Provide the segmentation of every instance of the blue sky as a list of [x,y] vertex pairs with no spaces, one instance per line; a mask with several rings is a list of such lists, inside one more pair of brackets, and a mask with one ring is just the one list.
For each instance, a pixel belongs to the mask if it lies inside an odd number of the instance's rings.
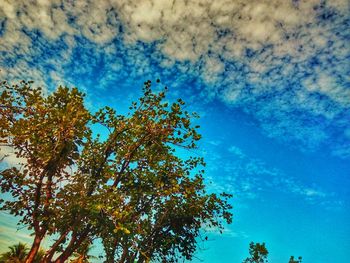
[[[87,93],[87,105],[92,111],[106,104],[124,112],[128,104],[141,94],[142,83],[146,80],[160,78],[169,89],[169,100],[180,97],[187,102],[188,108],[199,113],[203,139],[196,154],[204,156],[208,164],[206,175],[209,188],[214,191],[227,191],[233,193],[234,221],[221,236],[213,233],[197,256],[205,262],[240,262],[247,254],[249,241],[266,242],[270,253],[270,262],[287,262],[290,255],[303,256],[305,263],[323,262],[346,263],[350,249],[349,203],[350,169],[350,47],[350,6],[347,0],[320,1],[314,0],[280,0],[260,1],[256,0],[176,1],[159,0],[75,1],[11,1],[5,0],[0,2],[0,77],[11,81],[31,79],[51,92],[58,85],[76,86]],[[1,240],[22,239],[23,231],[11,232],[11,219],[5,213],[0,216]],[[2,250],[7,245],[2,241],[0,245]]]

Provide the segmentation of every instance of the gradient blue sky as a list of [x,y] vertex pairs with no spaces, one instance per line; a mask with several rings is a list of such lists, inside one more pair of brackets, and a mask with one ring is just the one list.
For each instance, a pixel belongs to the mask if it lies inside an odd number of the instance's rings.
[[[211,234],[209,240],[196,255],[204,262],[241,262],[247,255],[249,241],[266,242],[272,263],[287,262],[290,255],[303,256],[305,263],[347,263],[350,249],[350,196],[350,11],[349,0],[320,1],[316,0],[249,0],[184,1],[152,0],[49,1],[1,0],[0,5],[0,78],[12,81],[30,78],[50,92],[58,85],[76,86],[87,93],[87,105],[92,111],[106,104],[124,112],[127,105],[141,94],[142,82],[159,78],[169,87],[169,100],[180,97],[187,102],[188,108],[199,113],[203,139],[195,154],[204,156],[207,162],[207,183],[212,191],[225,191],[233,193],[234,221],[222,235]],[[10,241],[29,240],[25,230],[16,231],[13,218],[2,212],[0,218],[0,250],[4,250]],[[10,163],[15,160],[11,157],[6,160]]]

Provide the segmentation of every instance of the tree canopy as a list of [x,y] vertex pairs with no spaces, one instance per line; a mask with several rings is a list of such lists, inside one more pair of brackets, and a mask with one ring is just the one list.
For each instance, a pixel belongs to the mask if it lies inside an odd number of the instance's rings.
[[[205,162],[201,157],[180,158],[176,153],[177,149],[195,149],[197,142],[201,137],[191,121],[198,116],[183,110],[184,101],[180,99],[172,103],[165,102],[165,90],[157,93],[152,91],[150,81],[145,82],[142,97],[131,105],[129,113],[125,115],[117,114],[113,108],[105,107],[92,113],[84,105],[84,96],[77,88],[60,87],[50,95],[44,95],[41,89],[32,87],[32,83],[23,81],[17,85],[11,85],[6,82],[1,82],[0,111],[0,133],[1,145],[13,148],[17,157],[25,160],[21,165],[7,166],[1,170],[0,185],[2,193],[8,193],[12,197],[1,201],[1,208],[20,218],[20,223],[25,225],[34,233],[34,241],[24,262],[33,262],[43,239],[48,236],[56,237],[41,262],[64,262],[76,252],[82,251],[97,239],[101,240],[104,247],[106,262],[147,262],[154,260],[165,262],[176,262],[183,258],[191,260],[204,225],[221,229],[232,220],[231,207],[228,202],[229,194],[207,193],[203,178]],[[107,136],[96,133],[97,128],[105,128]]]

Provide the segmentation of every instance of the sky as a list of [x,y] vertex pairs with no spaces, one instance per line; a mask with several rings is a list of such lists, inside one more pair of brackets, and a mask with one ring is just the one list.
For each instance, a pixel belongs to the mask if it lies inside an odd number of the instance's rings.
[[[305,263],[347,263],[350,249],[350,164],[350,5],[348,0],[321,1],[317,0],[182,0],[145,0],[53,1],[1,0],[0,5],[0,78],[14,82],[18,80],[34,80],[36,85],[44,87],[48,94],[59,85],[76,86],[87,94],[87,107],[93,111],[107,104],[123,113],[127,106],[140,95],[143,81],[161,79],[162,85],[167,86],[169,100],[180,98],[187,102],[188,108],[199,113],[202,138],[196,154],[204,157],[207,163],[206,175],[207,187],[213,191],[226,191],[235,195],[232,200],[234,219],[222,235],[211,233],[208,242],[201,244],[194,261],[207,263],[240,262],[247,256],[249,242],[266,242],[271,263],[287,262],[291,255],[302,256]],[[30,240],[24,229],[16,231],[15,220],[2,211],[0,217],[0,251],[4,250],[13,241]]]

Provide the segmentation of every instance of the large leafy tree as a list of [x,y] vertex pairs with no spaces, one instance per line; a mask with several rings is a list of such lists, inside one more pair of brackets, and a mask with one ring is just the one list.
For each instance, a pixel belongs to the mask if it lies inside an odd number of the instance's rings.
[[[43,262],[64,262],[76,251],[97,239],[101,240],[105,249],[107,262],[148,262],[152,260],[167,262],[175,262],[182,258],[191,259],[203,225],[220,229],[225,221],[231,223],[230,206],[227,201],[230,196],[226,194],[217,195],[207,193],[203,180],[203,172],[204,160],[199,157],[180,158],[176,152],[180,149],[194,149],[200,136],[190,121],[197,116],[183,110],[184,103],[181,99],[171,104],[164,102],[165,92],[154,93],[151,89],[151,81],[146,81],[143,95],[138,102],[133,102],[127,115],[117,114],[112,108],[106,107],[92,114],[84,106],[83,95],[78,90],[60,87],[50,95],[44,96],[40,88],[34,88],[27,82],[12,86],[4,82],[0,99],[0,133],[1,143],[13,148],[17,156],[26,160],[22,165],[1,170],[0,185],[2,192],[10,193],[13,197],[2,202],[2,208],[21,218],[21,222],[34,232],[34,241],[26,259],[26,263],[33,262],[43,238],[50,235],[56,238],[46,253]],[[107,130],[103,136],[92,132],[98,128]]]

